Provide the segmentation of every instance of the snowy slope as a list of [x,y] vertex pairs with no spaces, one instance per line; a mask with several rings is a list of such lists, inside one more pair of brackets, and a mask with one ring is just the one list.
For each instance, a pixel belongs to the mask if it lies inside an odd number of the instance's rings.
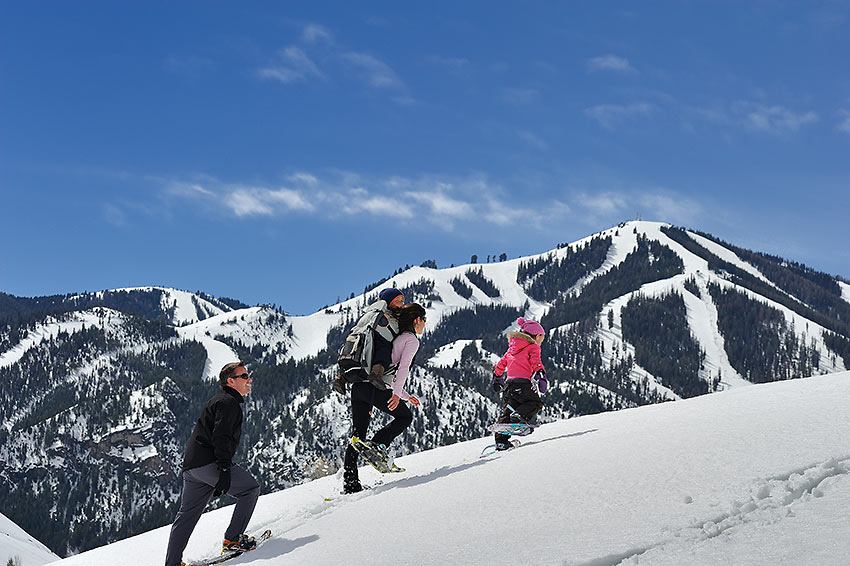
[[850,303],[850,284],[845,283],[843,282],[839,282],[840,287],[842,292],[842,298],[849,303]]
[[96,307],[90,310],[70,313],[61,318],[49,316],[22,340],[12,348],[0,354],[0,367],[8,367],[16,363],[31,349],[39,347],[43,342],[49,341],[54,338],[60,333],[73,333],[87,327],[107,328],[119,326],[126,317],[118,312],[100,307]]
[[0,514],[0,540],[2,544],[0,548],[0,564],[6,565],[9,559],[20,558],[20,566],[40,566],[58,560],[58,556],[53,553],[44,545],[31,536],[4,515]]
[[[517,450],[482,459],[477,456],[490,439],[482,438],[404,457],[398,462],[408,470],[365,493],[323,501],[339,489],[340,478],[330,477],[261,497],[250,529],[272,528],[275,536],[264,547],[231,563],[258,566],[368,564],[373,565],[518,564],[588,566],[642,565],[713,566],[718,564],[839,566],[847,564],[850,487],[850,372],[741,388],[681,401],[560,421],[544,425]],[[132,555],[135,566],[161,565],[169,531],[166,527],[55,563],[64,566],[114,566]],[[232,507],[205,514],[188,546],[186,557],[198,557],[215,551]],[[365,468],[360,477],[374,481],[375,473]]]
[[[221,367],[240,358],[228,344],[215,338],[222,337],[236,341],[249,348],[261,344],[269,353],[290,347],[293,341],[288,335],[289,326],[284,317],[268,307],[251,307],[217,314],[199,321],[195,321],[177,328],[178,335],[184,339],[197,341],[203,345],[207,353],[207,358],[203,378],[210,380],[217,379]],[[274,361],[282,361],[282,356]]]
[[164,287],[136,287],[112,290],[117,292],[124,291],[146,291],[157,290],[162,292],[161,305],[164,311],[173,310],[172,323],[178,326],[198,321],[225,312],[222,308],[190,292]]

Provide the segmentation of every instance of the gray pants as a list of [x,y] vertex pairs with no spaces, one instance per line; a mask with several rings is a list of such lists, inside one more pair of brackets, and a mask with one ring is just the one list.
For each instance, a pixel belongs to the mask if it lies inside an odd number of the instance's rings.
[[[215,462],[201,467],[188,470],[183,473],[183,482],[182,501],[171,530],[166,557],[165,566],[180,566],[183,552],[193,531],[213,493],[215,485],[220,477]],[[260,491],[259,483],[245,470],[236,465],[231,468],[231,484],[228,494],[237,498],[230,524],[224,534],[224,539],[235,540],[244,532],[253,513]]]

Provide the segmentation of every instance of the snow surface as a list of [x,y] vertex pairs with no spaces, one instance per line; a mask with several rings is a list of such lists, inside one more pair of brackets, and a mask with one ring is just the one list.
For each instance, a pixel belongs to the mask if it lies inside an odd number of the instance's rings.
[[845,283],[839,281],[839,285],[842,293],[842,298],[850,304],[850,284]]
[[10,558],[19,558],[21,566],[40,566],[60,559],[44,545],[34,538],[5,516],[0,514],[0,553],[0,564],[5,566]]
[[428,361],[428,365],[436,367],[451,367],[460,362],[464,348],[474,343],[479,354],[487,359],[494,365],[499,361],[500,357],[484,349],[482,345],[482,340],[459,340],[445,345],[439,348],[433,357]]
[[[846,565],[850,556],[850,444],[850,371],[837,374],[739,388],[686,400],[554,422],[541,427],[516,450],[484,458],[478,454],[491,440],[487,437],[399,458],[406,472],[385,477],[382,485],[353,496],[338,496],[340,478],[332,476],[261,497],[250,526],[252,532],[271,527],[275,535],[261,548],[230,563],[260,566],[366,564],[372,565],[521,564],[576,566],[659,565],[693,566],[738,565]],[[132,556],[134,566],[161,565],[170,527],[165,527],[57,562],[61,566],[115,566]],[[215,553],[233,507],[204,514],[184,556],[192,559]],[[363,467],[360,478],[370,484],[379,476]]]

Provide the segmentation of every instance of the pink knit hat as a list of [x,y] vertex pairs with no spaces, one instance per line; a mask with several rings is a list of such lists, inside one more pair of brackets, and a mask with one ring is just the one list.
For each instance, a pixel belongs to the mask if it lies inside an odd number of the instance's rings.
[[516,321],[522,331],[533,336],[545,334],[545,331],[541,325],[537,322],[533,320],[527,320],[520,316]]

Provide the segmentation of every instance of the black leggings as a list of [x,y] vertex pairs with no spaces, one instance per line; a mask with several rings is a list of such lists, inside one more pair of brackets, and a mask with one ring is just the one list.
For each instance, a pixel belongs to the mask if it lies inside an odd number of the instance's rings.
[[[351,396],[351,401],[354,435],[361,439],[365,439],[370,421],[373,406],[395,418],[374,434],[372,442],[387,446],[411,424],[413,416],[409,408],[405,402],[400,400],[395,410],[389,411],[388,403],[393,394],[391,390],[379,390],[368,382],[360,382],[352,385]],[[349,443],[346,449],[344,459],[344,469],[351,471],[357,469],[358,452]]]
[[[509,423],[512,411],[508,408],[508,404],[525,419],[529,424],[533,420],[542,408],[543,404],[539,395],[532,386],[531,380],[519,378],[521,379],[508,379],[502,396],[505,405],[502,414],[498,420],[499,423]],[[496,442],[503,443],[508,443],[509,435],[497,434],[495,436]]]

